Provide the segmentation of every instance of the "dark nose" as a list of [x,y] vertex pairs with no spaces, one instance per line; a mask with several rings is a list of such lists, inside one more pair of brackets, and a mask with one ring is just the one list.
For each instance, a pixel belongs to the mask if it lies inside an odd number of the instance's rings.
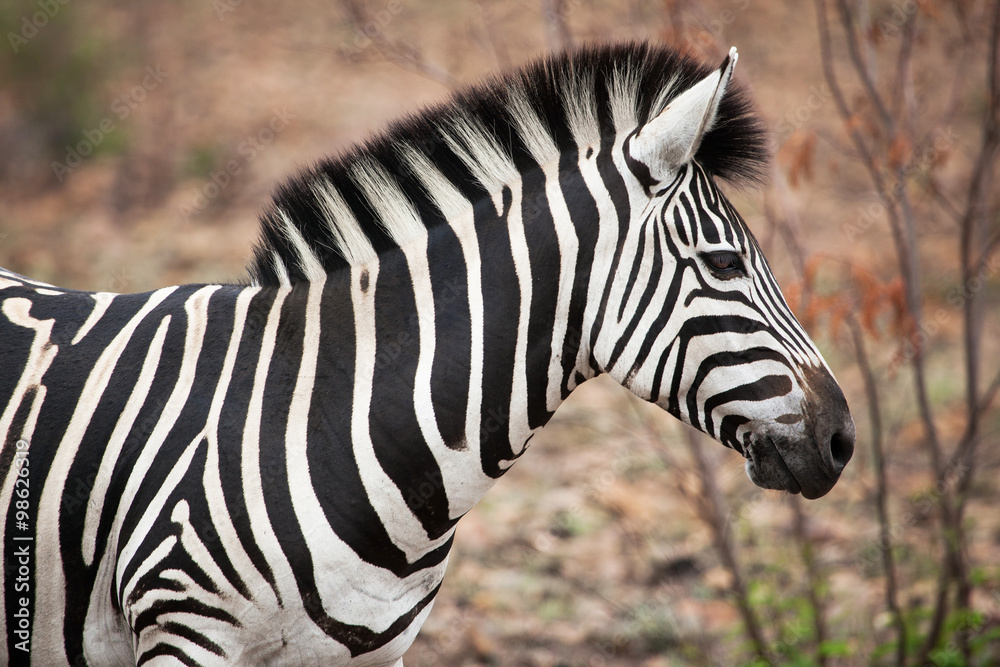
[[807,389],[812,410],[811,426],[824,471],[835,481],[853,456],[855,439],[855,426],[844,393],[826,368],[815,368],[806,373]]
[[855,439],[853,424],[852,422],[849,429],[842,429],[835,432],[829,439],[829,459],[834,474],[839,475],[853,456]]

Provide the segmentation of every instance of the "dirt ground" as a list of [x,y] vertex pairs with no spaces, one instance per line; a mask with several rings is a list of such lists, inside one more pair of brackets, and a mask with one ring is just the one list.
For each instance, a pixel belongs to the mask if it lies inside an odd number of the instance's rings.
[[[446,98],[450,90],[496,69],[525,62],[561,43],[539,0],[371,1],[357,27],[342,3],[308,1],[260,5],[234,0],[133,5],[106,1],[67,4],[5,58],[0,89],[0,207],[0,266],[58,285],[87,290],[142,291],[169,284],[239,280],[256,234],[256,212],[279,180],[326,154],[338,152],[397,117]],[[702,486],[688,451],[686,428],[601,378],[577,390],[531,447],[531,451],[461,523],[445,583],[422,633],[404,659],[411,665],[735,665],[753,661],[733,591],[733,574],[720,560],[711,529],[697,513]],[[816,268],[818,290],[835,290],[842,265],[859,265],[880,281],[891,282],[896,267],[887,224],[864,216],[876,199],[860,167],[853,161],[822,75],[812,3],[754,0],[685,2],[568,0],[562,4],[572,42],[623,39],[680,40],[715,61],[734,43],[741,53],[736,75],[750,83],[778,150],[773,183],[763,192],[730,191],[735,204],[755,231],[786,294],[800,294],[797,261],[764,213],[775,192],[797,211],[802,253]],[[826,613],[828,665],[881,664],[890,633],[874,503],[875,487],[863,382],[845,337],[819,317],[812,332],[854,407],[859,449],[836,489],[820,501],[806,501],[757,488],[744,476],[741,457],[704,438],[701,442],[725,501],[725,523],[776,664],[815,664],[809,591],[817,590]],[[901,601],[918,626],[933,597],[941,546],[931,501],[933,486],[907,374],[892,367],[900,342],[884,337],[870,343],[884,391],[892,526],[901,572]],[[928,219],[917,242],[925,264],[926,308],[945,313],[930,345],[929,370],[943,439],[954,442],[963,427],[957,340],[961,321],[946,299],[956,283],[955,227],[939,214]],[[975,636],[988,638],[1000,621],[1000,492],[1000,410],[988,412],[967,514],[971,562],[977,571]],[[967,172],[978,138],[974,115],[982,93],[974,88],[942,140],[947,159],[937,172],[947,186]],[[1000,343],[1000,283],[995,272],[984,277],[987,301],[984,374],[995,373]],[[921,82],[949,82],[952,75],[931,23],[916,56]],[[89,68],[65,85],[35,61],[58,41],[84,44],[67,57]],[[820,580],[811,583],[792,529],[801,509]],[[79,106],[51,102],[53,89],[80,87]],[[889,20],[908,3],[870,2],[872,15]],[[45,133],[66,135],[66,150],[46,150]],[[21,28],[22,10],[4,9],[0,17]],[[979,665],[998,658],[1000,649],[983,649]],[[968,76],[980,76],[984,65],[974,62]],[[31,122],[32,109],[53,121]],[[858,237],[844,231],[861,224]]]

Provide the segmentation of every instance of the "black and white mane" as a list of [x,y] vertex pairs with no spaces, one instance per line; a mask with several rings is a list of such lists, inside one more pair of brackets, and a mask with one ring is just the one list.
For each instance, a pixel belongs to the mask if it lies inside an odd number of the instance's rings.
[[[670,48],[640,42],[588,48],[546,58],[453,95],[449,101],[402,120],[338,157],[326,159],[281,185],[262,217],[262,231],[248,269],[251,281],[261,285],[284,285],[308,280],[310,268],[330,271],[363,263],[387,249],[397,247],[414,233],[414,223],[430,227],[447,222],[447,215],[431,199],[416,175],[424,165],[432,165],[471,203],[490,196],[483,172],[494,176],[498,191],[510,174],[501,173],[511,162],[521,174],[538,167],[540,160],[574,159],[578,151],[589,146],[603,147],[638,128],[669,105],[672,100],[715,69]],[[744,88],[733,84],[722,101],[715,124],[703,137],[694,159],[710,174],[737,183],[760,183],[769,160],[765,128]],[[401,207],[412,214],[386,216],[378,211],[397,211]],[[358,243],[360,233],[368,242]]]

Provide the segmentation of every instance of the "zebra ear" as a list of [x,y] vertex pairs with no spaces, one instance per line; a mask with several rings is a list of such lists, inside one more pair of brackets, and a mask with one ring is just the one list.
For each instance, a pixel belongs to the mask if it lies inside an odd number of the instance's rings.
[[632,158],[646,165],[654,182],[667,180],[674,171],[691,160],[697,151],[704,134],[711,129],[715,121],[720,102],[731,80],[738,57],[736,47],[731,47],[729,54],[718,69],[672,100],[662,112],[643,126],[639,133],[633,136],[628,150]]

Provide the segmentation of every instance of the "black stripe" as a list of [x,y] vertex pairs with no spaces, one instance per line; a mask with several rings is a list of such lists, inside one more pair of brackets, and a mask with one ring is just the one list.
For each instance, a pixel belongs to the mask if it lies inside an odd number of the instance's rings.
[[558,239],[546,190],[546,178],[541,169],[535,169],[524,175],[522,183],[522,216],[528,249],[532,286],[532,291],[528,327],[526,368],[527,378],[527,414],[529,426],[533,429],[540,427],[547,423],[552,414],[547,405],[548,368],[551,356],[561,270]]
[[[680,263],[678,261],[664,300],[665,307],[661,309],[644,334],[642,342],[633,361],[629,374],[637,372],[646,361],[654,344],[670,316],[670,311],[675,303],[681,287],[683,276]],[[663,269],[663,253],[661,249],[661,236],[669,238],[669,233],[657,226],[654,228],[653,251],[653,260],[648,285],[633,319],[623,335],[623,340],[630,340],[635,333],[638,323],[652,303],[652,298],[662,279]],[[624,350],[624,346],[620,340],[614,352],[621,354]],[[617,358],[613,355],[616,363]]]
[[[419,355],[419,331],[411,277],[405,257],[400,249],[381,256],[374,296],[376,356],[369,419],[371,441],[380,466],[401,492],[408,505],[433,540],[453,526],[448,514],[448,500],[440,469],[421,432],[414,403],[415,381]],[[360,553],[372,562],[394,569],[406,569],[405,556],[387,540],[384,545],[366,544]],[[310,464],[324,466],[323,449],[317,448]],[[342,504],[344,496],[342,490],[337,490],[335,496]],[[381,549],[391,549],[392,558],[386,558]],[[350,415],[346,415],[346,423],[350,424]],[[315,485],[324,484],[317,478]]]
[[434,355],[431,377],[431,393],[437,425],[446,445],[454,449],[465,449],[470,445],[465,441],[470,382],[472,331],[469,298],[468,271],[458,238],[451,227],[441,226],[434,229],[429,240],[429,252],[435,257],[448,257],[451,261],[428,261],[434,301]]
[[688,345],[694,337],[728,332],[733,333],[750,334],[761,331],[767,331],[767,325],[735,315],[718,315],[714,316],[693,316],[683,323],[677,336],[679,343],[678,354],[668,400],[668,410],[675,415],[680,415],[678,399]]
[[515,458],[509,440],[510,410],[516,345],[521,296],[511,248],[507,220],[512,202],[512,193],[506,187],[503,192],[503,211],[499,217],[491,199],[478,201],[473,209],[481,262],[481,276],[484,307],[484,348],[482,390],[483,399],[480,418],[481,462],[484,473],[496,479],[507,470],[500,465],[501,461]]
[[647,194],[651,194],[660,181],[652,177],[649,166],[633,157],[630,151],[630,146],[633,138],[638,134],[638,129],[628,134],[623,143],[623,152],[626,165],[635,178],[644,189]]
[[722,444],[746,455],[746,446],[737,439],[737,431],[740,426],[749,422],[749,417],[731,414],[725,416],[720,423],[719,435],[719,439]]
[[[243,466],[242,445],[254,380],[262,349],[264,331],[277,291],[272,288],[266,288],[251,298],[248,309],[231,382],[223,404],[219,419],[218,434],[220,463],[219,468],[221,484],[226,504],[236,535],[255,568],[271,587],[280,604],[281,598],[274,574],[262,552],[251,527],[246,500],[243,490]],[[247,463],[255,467],[260,466],[260,459]],[[263,471],[270,474],[274,471]]]
[[136,664],[139,667],[149,662],[158,657],[165,656],[173,657],[179,662],[190,667],[199,667],[200,663],[195,660],[178,647],[174,645],[163,643],[159,643],[143,652]]
[[566,339],[563,346],[562,361],[563,373],[562,398],[569,396],[569,382],[576,364],[583,333],[583,320],[598,234],[599,214],[594,197],[587,186],[580,168],[578,151],[572,150],[561,153],[559,169],[559,184],[571,220],[576,231],[578,246],[574,276],[574,289],[569,308]]
[[[648,280],[631,319],[624,329],[620,337],[615,344],[608,362],[608,373],[615,366],[634,335],[656,292],[663,272],[663,265],[659,239],[661,233],[659,227],[655,224],[650,226],[653,231],[653,238],[645,241],[653,246],[653,257]],[[644,337],[643,346],[646,355],[652,343],[658,335],[662,327],[657,326],[658,322],[654,321],[647,331],[643,332]],[[671,282],[665,304],[674,304],[675,295],[671,294],[675,286],[679,289],[678,271]],[[632,370],[637,369],[640,362],[636,359],[633,364]],[[644,356],[641,351],[639,356]]]
[[783,364],[791,369],[791,365],[784,355],[778,351],[764,347],[755,347],[747,349],[723,351],[708,356],[700,364],[697,373],[688,390],[687,407],[691,425],[700,429],[699,422],[697,398],[700,387],[704,380],[712,371],[722,367],[728,367],[748,364],[763,360],[772,360]]
[[[614,161],[614,146],[612,140],[602,138],[601,146],[596,159],[599,174],[612,202],[618,221],[618,237],[615,248],[615,252],[608,275],[608,286],[613,281],[621,261],[624,243],[631,221],[631,210],[627,187]],[[589,348],[593,350],[602,329],[607,313],[610,291],[606,285],[602,292],[600,304],[594,324],[590,332]],[[598,367],[591,351],[591,363],[593,367]]]
[[133,626],[131,630],[138,635],[145,629],[158,624],[160,617],[172,614],[189,614],[201,617],[214,619],[230,625],[236,628],[242,627],[241,622],[229,613],[216,607],[211,606],[193,598],[169,599],[161,599],[156,600],[136,616]]
[[[645,252],[646,246],[649,242],[647,235],[650,233],[649,226],[650,217],[648,216],[641,224],[637,234],[636,253],[632,260],[632,265],[619,306],[617,317],[617,322],[621,322],[624,316],[624,312],[633,290],[637,283],[638,279],[638,274],[641,267]],[[648,291],[649,283],[653,281],[648,281],[645,287]]]
[[222,657],[226,657],[226,654],[220,646],[211,640],[205,635],[183,624],[173,621],[161,622],[159,629],[163,632],[185,639],[209,652],[213,653]]
[[715,437],[712,413],[715,408],[730,402],[742,401],[759,402],[786,395],[793,389],[792,382],[787,375],[767,375],[746,384],[741,385],[713,396],[705,402],[705,432]]
[[673,228],[677,231],[680,241],[683,245],[688,245],[689,243],[687,234],[684,228],[685,226],[685,222],[680,213],[680,208],[675,206],[673,209]]

